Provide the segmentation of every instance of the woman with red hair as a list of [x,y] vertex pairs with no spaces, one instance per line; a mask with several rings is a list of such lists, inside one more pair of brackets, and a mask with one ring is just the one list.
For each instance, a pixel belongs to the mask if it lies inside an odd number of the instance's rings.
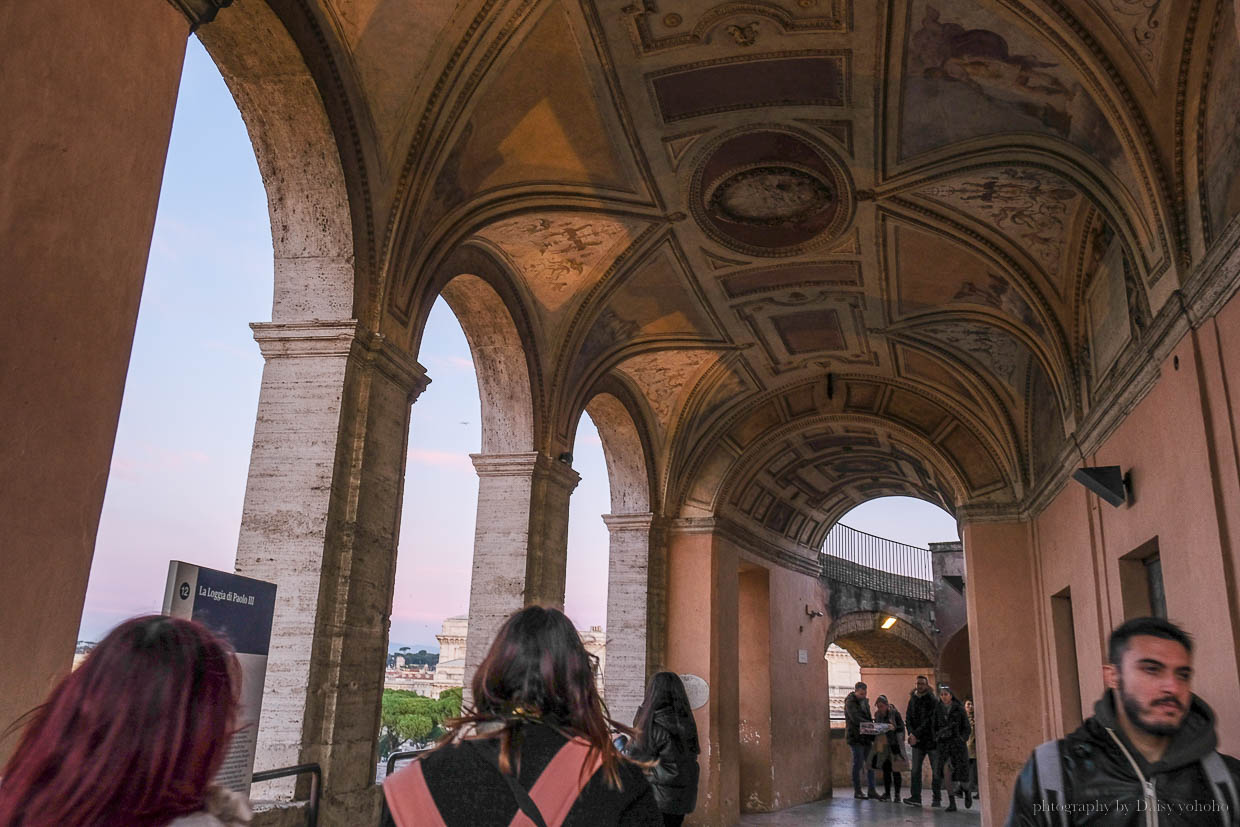
[[210,786],[230,742],[238,699],[235,684],[235,659],[225,641],[198,623],[162,616],[146,616],[129,620],[112,631],[77,669],[60,681],[45,704],[31,712],[22,738],[0,777],[0,825],[7,827],[153,827],[247,823],[251,814],[245,801]]

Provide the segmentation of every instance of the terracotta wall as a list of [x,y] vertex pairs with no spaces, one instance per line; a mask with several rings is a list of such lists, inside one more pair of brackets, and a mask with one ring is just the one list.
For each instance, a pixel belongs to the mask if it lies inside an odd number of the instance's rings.
[[[1237,652],[1239,624],[1236,595],[1240,518],[1240,479],[1237,475],[1236,415],[1230,398],[1240,370],[1240,302],[1233,300],[1218,317],[1185,338],[1164,363],[1158,383],[1094,455],[1086,457],[1092,465],[1119,465],[1132,473],[1134,497],[1130,505],[1115,509],[1072,482],[1033,524],[1040,573],[1038,598],[1043,609],[1042,634],[1046,642],[1055,640],[1049,609],[1050,597],[1070,587],[1082,703],[1087,717],[1103,689],[1101,673],[1107,636],[1125,617],[1120,559],[1156,539],[1161,560],[1168,615],[1195,636],[1197,669],[1194,690],[1216,709],[1223,751],[1240,752],[1240,708],[1233,702],[1240,674]],[[1057,653],[1046,653],[1048,685],[1058,685]]]
[[[770,607],[773,803],[777,809],[823,798],[831,795],[829,692],[825,653],[829,617],[810,618],[805,612],[805,606],[822,611],[827,603],[825,590],[820,579],[773,566],[769,571]],[[802,649],[806,655],[806,663],[799,662]]]
[[695,712],[703,748],[698,808],[688,819],[689,824],[729,825],[737,823],[741,810],[775,810],[822,798],[831,792],[830,727],[825,653],[827,618],[809,618],[805,606],[822,611],[827,597],[818,578],[792,572],[749,556],[744,548],[720,533],[672,529],[668,544],[668,668],[700,675],[710,682],[710,703]]
[[[1169,617],[1190,632],[1196,641],[1194,690],[1216,710],[1221,751],[1240,753],[1240,707],[1234,702],[1240,680],[1240,458],[1240,414],[1234,401],[1240,382],[1240,299],[1233,299],[1214,317],[1186,336],[1163,362],[1155,385],[1086,462],[1090,465],[1119,465],[1132,474],[1133,501],[1115,509],[1073,482],[1067,483],[1046,509],[1029,523],[967,525],[965,547],[969,571],[974,690],[979,704],[980,758],[988,766],[991,801],[983,800],[995,823],[1006,815],[1015,761],[1042,740],[1065,734],[1064,697],[1074,689],[1068,659],[1074,656],[1083,714],[1088,718],[1103,690],[1102,669],[1109,632],[1133,613],[1133,600],[1125,596],[1124,558],[1158,547]],[[1052,600],[1070,596],[1075,652],[1064,652],[1064,629],[1056,636]],[[995,703],[1015,683],[1030,687],[1016,709]],[[1031,669],[1035,674],[1018,677],[1012,669]]]
[[738,630],[737,619],[738,559],[736,546],[710,532],[689,532],[672,529],[668,541],[668,631],[667,668],[678,673],[691,673],[704,678],[710,686],[709,703],[695,712],[702,752],[697,809],[686,822],[695,825],[734,825],[739,818],[738,729]]
[[[187,19],[165,0],[136,0],[94,15],[72,0],[0,4],[0,264],[0,418],[5,432],[0,444],[0,516],[6,531],[0,555],[0,661],[10,666],[0,676],[0,730],[43,700],[52,682],[70,668],[106,485],[189,26]],[[0,742],[0,760],[13,744]]]
[[742,812],[765,812],[776,808],[773,793],[772,736],[772,668],[770,584],[767,568],[742,564],[738,583],[739,746],[739,760],[740,808]]

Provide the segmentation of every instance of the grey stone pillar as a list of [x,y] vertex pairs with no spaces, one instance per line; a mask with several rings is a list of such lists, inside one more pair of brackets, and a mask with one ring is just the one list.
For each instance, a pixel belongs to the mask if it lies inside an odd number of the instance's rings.
[[602,517],[610,532],[610,540],[606,628],[607,632],[606,665],[604,676],[605,697],[611,718],[625,724],[632,723],[635,714],[643,699],[647,677],[648,650],[647,646],[651,536],[654,514],[646,513],[607,515]]
[[526,453],[471,455],[479,478],[479,488],[472,572],[465,677],[467,700],[473,674],[489,648],[499,627],[511,613],[529,604],[563,607],[570,495],[581,477],[568,466],[537,452]]
[[374,805],[374,762],[411,403],[426,385],[425,371],[412,358],[350,321],[253,324],[265,363],[236,563],[237,572],[278,584],[277,603],[255,767],[263,769],[318,761],[324,771],[324,824],[362,823]]

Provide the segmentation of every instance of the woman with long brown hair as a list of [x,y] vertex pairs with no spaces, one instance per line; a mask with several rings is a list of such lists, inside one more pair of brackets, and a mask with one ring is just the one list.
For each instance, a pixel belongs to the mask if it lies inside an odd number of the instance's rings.
[[235,684],[235,659],[226,643],[199,623],[162,616],[143,616],[122,623],[100,642],[80,667],[59,682],[44,705],[31,712],[19,744],[0,776],[0,825],[7,827],[161,827],[174,824],[211,826],[249,822],[248,804],[210,786],[226,755],[238,702]]
[[612,744],[612,730],[630,731],[609,719],[595,684],[592,661],[570,621],[561,611],[534,606],[518,611],[507,619],[472,680],[473,708],[452,723],[440,746],[384,781],[383,827],[482,827],[514,824],[553,827],[661,827],[662,820],[641,768],[623,757]]
[[681,677],[671,672],[658,672],[651,680],[643,703],[638,709],[634,725],[637,733],[628,751],[636,758],[649,761],[653,764],[648,777],[663,819],[664,827],[680,827],[686,815],[695,810],[699,777],[698,757],[700,748],[696,725]]

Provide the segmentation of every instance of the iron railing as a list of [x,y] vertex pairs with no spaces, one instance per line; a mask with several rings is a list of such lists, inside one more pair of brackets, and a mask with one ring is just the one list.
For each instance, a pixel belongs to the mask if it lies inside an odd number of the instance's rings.
[[934,597],[932,554],[929,550],[878,537],[837,523],[826,536],[820,557],[823,577],[861,587],[920,600],[932,601]]
[[396,763],[399,761],[407,761],[415,758],[428,750],[428,747],[423,749],[395,752],[391,753],[388,757],[386,775],[391,775],[395,770]]
[[317,827],[322,773],[320,765],[316,763],[309,763],[289,767],[257,772],[252,775],[252,782],[256,783],[309,774],[311,776],[309,798],[307,804],[307,827]]

